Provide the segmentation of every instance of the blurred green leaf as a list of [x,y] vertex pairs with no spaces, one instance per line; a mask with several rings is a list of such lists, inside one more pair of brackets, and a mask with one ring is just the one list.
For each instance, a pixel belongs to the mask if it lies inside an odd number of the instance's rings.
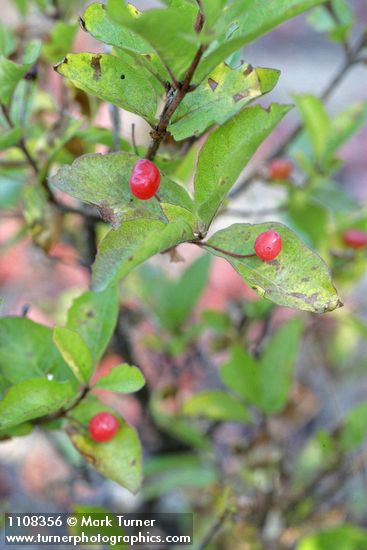
[[227,65],[222,63],[211,73],[207,79],[200,84],[198,88],[186,96],[175,113],[168,129],[177,141],[194,135],[199,137],[208,127],[216,123],[222,124],[239,111],[248,103],[257,97],[269,92],[277,83],[279,76],[279,71],[273,69],[253,68],[249,65],[244,65],[237,69],[232,69]]
[[266,347],[261,359],[257,361],[244,350],[238,346],[232,347],[230,360],[221,368],[220,375],[224,383],[234,391],[238,393],[248,402],[268,414],[273,414],[281,411],[286,404],[293,378],[292,373],[299,346],[302,324],[296,319],[286,323],[279,329],[275,333]]
[[248,423],[252,421],[251,415],[245,406],[234,397],[223,391],[219,390],[208,390],[194,395],[187,400],[182,407],[182,411],[184,415],[199,417],[203,417],[209,419],[219,421],[227,421]]
[[114,438],[107,442],[103,443],[97,443],[86,436],[73,430],[69,433],[72,443],[85,459],[88,462],[103,475],[118,483],[133,493],[137,493],[140,487],[142,479],[142,453],[139,439],[136,430],[120,419],[120,428]]
[[51,30],[51,32],[47,40],[43,45],[42,53],[48,62],[55,63],[58,61],[68,53],[72,47],[76,33],[78,29],[77,24],[71,24],[64,21],[57,21]]
[[22,134],[22,130],[18,127],[4,132],[2,130],[0,137],[0,149],[1,151],[13,146],[19,144]]
[[290,195],[287,212],[287,220],[295,230],[298,230],[304,236],[307,243],[319,250],[322,244],[327,240],[328,211],[322,206],[310,201],[309,197],[300,191],[296,191]]
[[0,55],[1,55],[6,57],[13,53],[16,47],[16,39],[14,34],[10,28],[4,25],[4,23],[0,21]]
[[220,377],[225,385],[243,397],[248,403],[258,405],[261,395],[261,375],[260,371],[261,367],[260,363],[253,358],[248,352],[238,345],[231,348],[231,356],[228,362],[224,364],[220,370]]
[[0,403],[0,430],[5,430],[9,428],[33,419],[41,417],[55,412],[71,403],[75,397],[75,387],[69,382],[60,382],[46,378],[33,378],[29,378],[18,383],[9,389]]
[[213,26],[222,15],[222,11],[224,7],[228,0],[201,0],[201,6],[202,4],[203,11],[205,18],[205,26],[209,28]]
[[[208,248],[211,253],[224,258],[235,268],[248,284],[262,296],[267,298],[280,305],[321,313],[333,310],[341,305],[339,298],[330,277],[329,269],[320,257],[304,245],[293,231],[282,224],[275,222],[269,222],[261,224],[235,224],[214,234],[208,241],[208,245],[219,248],[230,253],[226,254],[217,250]],[[282,251],[276,259],[270,262],[264,262],[255,256],[246,258],[235,258],[229,254],[246,255],[254,253],[254,242],[259,234],[270,229],[277,231],[281,236],[283,244]]]
[[346,40],[353,25],[354,20],[353,11],[345,0],[330,0],[326,5],[315,8],[310,14],[308,18],[308,21],[315,30],[324,33],[328,33],[330,39],[340,42]]
[[53,340],[65,361],[68,365],[80,383],[84,383],[88,382],[92,369],[91,355],[84,341],[78,333],[64,327],[54,327]]
[[336,213],[344,211],[351,212],[358,210],[358,204],[337,181],[333,181],[328,179],[321,178],[317,180],[316,185],[311,189],[310,198],[315,205],[320,205],[324,208]]
[[260,376],[261,390],[259,398],[258,407],[267,414],[274,414],[280,412],[287,403],[293,379],[293,369],[298,353],[301,335],[302,335],[302,322],[298,319],[291,319],[275,332],[266,347],[261,359],[261,366],[259,372]]
[[108,374],[99,378],[95,386],[93,387],[121,393],[132,393],[141,389],[145,384],[144,376],[138,368],[127,364],[121,364],[111,369]]
[[105,289],[111,282],[122,279],[134,268],[156,254],[193,238],[192,228],[184,221],[179,220],[166,224],[157,220],[141,219],[123,222],[118,229],[110,231],[100,244],[96,260],[93,267],[92,282],[92,287],[98,291]]
[[241,172],[262,142],[271,132],[289,110],[289,106],[274,104],[266,110],[259,106],[247,108],[233,117],[223,125],[212,132],[206,141],[200,152],[195,179],[195,202],[201,219],[208,226],[226,195],[236,181]]
[[208,256],[204,255],[194,262],[184,271],[182,275],[177,281],[173,281],[165,279],[160,286],[159,291],[156,296],[154,307],[162,325],[166,329],[174,331],[178,330],[189,317],[207,283],[210,263]]
[[119,297],[118,290],[114,285],[110,285],[107,289],[100,293],[87,292],[75,299],[68,313],[66,328],[79,334],[88,347],[92,359],[93,365],[96,365],[102,356],[112,336],[117,320],[119,304]]
[[327,529],[305,537],[305,538],[298,543],[296,550],[365,550],[367,543],[367,531],[360,529],[360,528],[350,524],[347,524]]
[[327,142],[331,127],[331,122],[321,101],[313,95],[296,95],[295,99],[306,129],[312,144],[315,157],[320,160],[325,151]]
[[55,347],[52,340],[52,330],[45,326],[36,323],[25,317],[4,317],[0,319],[0,371],[9,382],[13,384],[17,384],[29,378],[44,377],[49,376],[53,377],[57,380],[62,381],[74,378],[57,349]]
[[180,455],[174,454],[168,455],[161,455],[147,460],[144,471],[147,477],[142,488],[142,494],[145,499],[153,499],[158,496],[171,492],[177,492],[177,490],[188,488],[204,488],[213,483],[217,480],[218,474],[213,466],[206,461],[205,464],[196,456],[189,454],[184,454]]
[[24,186],[26,175],[25,173],[17,169],[12,169],[0,169],[0,209],[12,208],[16,206],[21,196],[23,186]]
[[168,412],[165,406],[165,400],[164,389],[159,391],[157,389],[153,394],[149,404],[150,410],[155,423],[160,429],[174,437],[177,440],[182,442],[191,447],[199,449],[207,449],[209,446],[209,441],[202,432],[185,419],[181,417],[178,413],[174,413]]
[[18,65],[12,61],[9,60],[4,57],[0,57],[0,90],[1,102],[6,105],[9,103],[13,93],[18,83],[25,75],[29,69],[29,65]]
[[155,88],[150,81],[151,77],[150,73],[140,67],[138,72],[127,57],[123,59],[106,54],[78,53],[76,54],[69,54],[54,68],[58,73],[66,77],[77,87],[90,94],[141,116],[150,123],[154,124],[157,110],[159,97]]
[[17,85],[37,59],[40,51],[41,43],[37,39],[26,44],[25,50],[23,56],[22,64],[17,64],[3,56],[0,56],[0,91],[1,103],[8,105]]
[[360,102],[349,107],[345,110],[333,117],[331,121],[331,127],[326,146],[324,155],[325,159],[329,158],[345,143],[364,126],[367,120],[367,102]]
[[359,446],[364,442],[367,435],[367,401],[366,401],[359,404],[350,411],[345,417],[339,439],[341,446],[344,451],[350,451],[354,448]]

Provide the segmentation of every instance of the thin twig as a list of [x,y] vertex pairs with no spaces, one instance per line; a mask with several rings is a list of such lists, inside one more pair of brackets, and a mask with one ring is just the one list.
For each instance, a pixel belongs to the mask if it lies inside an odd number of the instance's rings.
[[[20,150],[22,151],[28,162],[33,169],[35,174],[38,175],[39,173],[39,169],[37,163],[30,153],[23,137],[22,137],[18,143],[17,145]],[[14,126],[9,114],[8,110],[4,104],[1,104],[1,109],[4,117],[10,128],[13,128]]]
[[121,126],[121,122],[119,110],[117,106],[110,104],[109,109],[112,125],[112,150],[116,152],[120,150],[120,140]]
[[216,520],[210,528],[196,549],[197,550],[204,550],[208,545],[218,534],[225,522],[230,512],[226,509],[222,513]]
[[218,247],[205,242],[192,241],[192,244],[194,244],[197,246],[204,248],[210,248],[221,253],[234,258],[241,259],[250,258],[256,256],[256,254],[255,253],[244,255],[234,253],[227,250],[222,249]]
[[192,79],[196,69],[206,48],[206,45],[201,45],[198,49],[192,62],[188,70],[184,80],[180,88],[173,93],[168,92],[167,99],[158,124],[151,133],[152,140],[147,152],[146,159],[153,160],[161,144],[167,133],[167,129],[171,118],[190,89]]

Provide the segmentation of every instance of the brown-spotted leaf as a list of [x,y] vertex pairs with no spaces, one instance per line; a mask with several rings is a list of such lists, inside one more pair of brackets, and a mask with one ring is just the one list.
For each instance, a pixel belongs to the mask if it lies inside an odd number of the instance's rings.
[[[342,305],[331,279],[329,269],[322,259],[302,242],[296,234],[283,224],[275,222],[268,222],[260,224],[235,224],[214,234],[208,241],[208,245],[230,252],[228,254],[208,247],[210,252],[226,259],[244,279],[248,285],[254,289],[262,296],[267,298],[280,305],[318,313],[323,313],[334,310]],[[283,244],[282,250],[277,258],[269,262],[264,262],[256,256],[245,258],[234,257],[229,254],[248,255],[254,253],[254,242],[259,234],[272,228],[280,234]]]
[[140,442],[136,430],[120,418],[120,426],[119,430],[113,439],[104,443],[97,443],[87,436],[70,429],[69,433],[72,443],[85,459],[104,476],[115,481],[133,493],[135,493],[139,490],[142,479],[142,454]]

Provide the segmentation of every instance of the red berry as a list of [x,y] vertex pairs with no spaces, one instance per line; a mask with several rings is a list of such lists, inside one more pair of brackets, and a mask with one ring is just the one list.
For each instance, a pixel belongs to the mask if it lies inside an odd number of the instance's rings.
[[343,236],[343,240],[346,245],[353,248],[357,249],[361,249],[367,247],[367,232],[357,229],[349,229],[344,231]]
[[293,165],[291,161],[287,159],[283,158],[279,158],[272,160],[269,164],[268,168],[269,172],[269,176],[271,180],[288,180],[293,170]]
[[136,197],[142,200],[147,200],[153,197],[157,193],[160,182],[160,170],[149,160],[145,159],[141,159],[136,162],[130,177],[130,189],[132,194]]
[[269,230],[262,233],[256,238],[254,246],[255,254],[262,260],[266,262],[275,259],[279,254],[282,248],[282,240],[279,234],[273,230]]
[[93,439],[98,442],[105,442],[111,440],[115,435],[119,428],[119,424],[117,418],[109,412],[100,412],[91,418],[89,425],[89,431],[92,438]]

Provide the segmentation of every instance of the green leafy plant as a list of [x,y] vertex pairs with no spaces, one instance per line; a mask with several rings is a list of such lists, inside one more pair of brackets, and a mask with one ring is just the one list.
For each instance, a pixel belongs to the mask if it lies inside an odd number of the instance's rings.
[[[101,43],[97,52],[71,52],[76,34],[76,16],[68,2],[15,2],[21,14],[37,7],[52,23],[46,40],[17,43],[16,35],[4,25],[0,25],[0,151],[0,209],[23,214],[19,233],[3,247],[7,249],[27,233],[35,246],[51,256],[56,243],[63,239],[73,244],[90,276],[90,289],[79,295],[68,309],[65,322],[57,321],[53,329],[23,317],[5,316],[0,319],[0,438],[5,439],[30,433],[34,427],[62,431],[82,457],[104,476],[151,501],[173,488],[215,488],[209,512],[221,511],[198,548],[203,550],[222,525],[242,514],[256,528],[241,532],[252,548],[266,548],[265,524],[273,512],[287,527],[297,529],[297,549],[362,548],[366,532],[349,524],[310,535],[298,525],[312,519],[313,506],[306,499],[330,468],[343,468],[351,453],[364,442],[366,403],[359,404],[327,437],[327,453],[319,431],[296,459],[305,478],[298,479],[295,466],[285,471],[286,444],[272,434],[272,420],[286,422],[288,409],[293,407],[294,369],[305,332],[314,328],[318,317],[297,313],[281,325],[272,324],[275,305],[320,315],[342,307],[335,285],[343,292],[364,272],[367,241],[367,213],[335,181],[341,165],[339,150],[367,121],[367,103],[354,104],[335,116],[328,113],[325,102],[347,70],[366,59],[366,30],[355,45],[349,42],[354,17],[346,1],[270,0],[263,4],[254,0],[166,0],[161,7],[142,11],[120,0],[89,4],[80,19],[82,30]],[[281,73],[275,68],[254,67],[241,59],[241,49],[284,22],[314,7],[308,19],[313,27],[341,44],[347,61],[322,97],[300,93],[293,98],[301,123],[286,141],[271,153],[266,169],[242,174],[257,150],[295,106],[272,103],[251,105],[274,89]],[[209,271],[217,268],[212,256],[226,260],[248,286],[267,301],[236,301],[237,312],[206,310],[198,317],[195,309],[208,283]],[[271,186],[281,187],[283,197],[272,222],[218,224],[223,214],[232,212],[236,197],[260,175]],[[147,443],[144,485],[141,442],[136,429],[100,397],[104,392],[137,397],[157,444],[154,452]],[[127,330],[147,316],[152,322],[141,343],[158,367],[172,366],[164,381],[155,386],[142,371]],[[234,454],[234,474],[225,470],[221,459],[214,460],[213,432],[229,421],[248,442],[226,451]],[[120,136],[119,108],[138,116],[149,128],[148,144],[137,146],[134,129],[129,142]],[[181,243],[202,254],[174,280],[156,265],[162,255],[177,262]],[[195,384],[185,393],[180,386],[180,364],[211,365],[206,383]],[[39,71],[47,73],[53,63],[65,102],[59,109],[53,96],[38,85]],[[247,486],[259,496],[258,509],[242,510],[237,488]],[[121,363],[96,379],[96,369],[112,349],[123,358]],[[95,120],[100,102],[110,104],[112,129],[100,128]],[[199,341],[208,339],[210,352],[222,354],[218,373]],[[276,489],[270,480],[279,471],[282,503],[275,509]],[[353,315],[354,330],[365,335],[365,324]],[[319,457],[308,471],[303,465],[311,452]],[[139,303],[137,320],[132,305],[124,302],[127,294]],[[251,345],[251,335],[260,328],[260,338]],[[79,106],[78,119],[66,114]],[[268,455],[264,464],[255,452]],[[246,467],[236,462],[245,457]]]

